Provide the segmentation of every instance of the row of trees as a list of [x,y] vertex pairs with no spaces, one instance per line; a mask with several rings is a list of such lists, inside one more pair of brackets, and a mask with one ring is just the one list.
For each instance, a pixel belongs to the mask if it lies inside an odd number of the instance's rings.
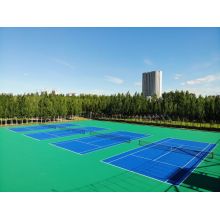
[[5,94],[0,94],[0,118],[26,118],[39,117],[46,118],[67,117],[73,115],[91,115],[95,116],[106,115],[104,116],[119,115],[125,117],[139,115],[163,119],[182,120],[206,122],[220,122],[220,96],[211,96],[201,97],[203,96],[196,97],[196,95],[188,92],[180,91],[164,93],[161,98],[152,97],[151,99],[147,99],[140,94],[136,93],[132,95],[128,93],[107,96],[105,95],[85,95],[83,94],[78,96],[58,95],[53,92],[49,93],[44,92],[39,93],[19,95]]

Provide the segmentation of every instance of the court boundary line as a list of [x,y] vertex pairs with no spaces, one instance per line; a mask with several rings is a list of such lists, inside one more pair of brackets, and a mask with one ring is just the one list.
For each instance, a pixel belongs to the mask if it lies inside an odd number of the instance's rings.
[[138,175],[142,176],[146,178],[146,177],[157,181],[163,183],[167,184],[168,185],[173,185],[173,184],[166,182],[168,181],[163,181],[155,178],[153,177],[147,176],[143,174],[138,173],[131,170],[127,169],[114,165],[107,162],[104,162],[102,159],[100,162],[105,164],[109,166],[109,165],[117,168],[118,169],[124,170],[124,171],[132,173]]
[[[101,138],[99,139],[103,139],[99,141],[94,141],[88,143],[99,142],[100,142],[107,139],[110,140],[119,140],[115,138]],[[130,142],[134,140],[141,139],[141,136],[140,138],[134,137],[136,138],[125,140],[127,141],[123,140],[120,141],[127,142],[128,144],[128,140]],[[91,137],[96,137],[100,138],[99,137],[95,135],[93,136],[88,136]],[[124,136],[119,136],[122,137],[126,137]],[[87,138],[86,136],[85,138]],[[143,136],[142,138],[144,138]]]
[[[110,162],[107,162],[103,161],[111,158],[111,157],[109,157],[105,159],[100,161],[101,162],[108,165],[108,166],[112,166],[126,171],[129,172],[133,173],[137,175],[144,176],[146,179],[146,177],[160,182],[170,185],[175,185],[168,182],[166,181],[168,180],[163,181],[155,178],[153,177],[147,176],[143,174],[138,173],[129,169],[126,169],[115,165],[111,163],[112,162],[118,160],[118,159],[114,160]],[[119,158],[120,159],[125,157],[129,155],[126,155],[126,156]],[[170,138],[165,138],[165,140],[169,139]],[[156,143],[154,142],[150,144]],[[113,157],[115,156],[112,156],[112,158]],[[151,147],[153,147],[152,145]],[[143,150],[145,150],[144,148]],[[140,152],[139,150],[138,152]],[[136,151],[135,153],[137,153]],[[118,155],[114,155],[116,156]],[[132,154],[131,155],[132,157]]]
[[[196,158],[198,154],[202,153],[203,152],[198,152],[195,156],[191,156],[193,157],[182,166],[179,166],[172,164],[161,161],[159,161],[157,160],[168,154],[172,152],[175,152],[176,149],[175,150],[171,150],[164,154],[152,160],[153,159],[147,158],[146,159],[161,163],[162,163],[173,166],[183,169],[186,165]],[[135,156],[137,155],[132,154],[131,156],[139,157],[145,159],[145,157]],[[207,144],[203,150],[210,146],[212,144],[208,144],[208,146]],[[183,146],[181,145],[178,147],[175,147],[180,149],[182,148],[180,148],[179,148],[180,146],[181,147]],[[208,155],[211,151],[210,152],[206,152]],[[184,145],[185,146],[184,144],[183,147]]]
[[[105,140],[105,139],[98,141],[94,141],[87,143],[88,142],[79,141],[79,139],[87,139],[85,138],[95,137],[95,135],[93,136],[89,136],[81,138],[70,140],[64,141],[62,142],[61,140],[61,143],[65,142],[63,143],[66,143],[77,142],[89,145],[91,145],[97,147],[93,150],[86,150],[81,152],[81,155],[95,151],[107,148],[112,146],[116,146],[120,144],[129,143],[126,141],[124,141],[114,144],[107,145],[103,147],[104,146],[101,146],[93,144],[95,142],[100,142],[104,140]],[[142,138],[140,137],[141,138],[136,138],[130,141],[132,141],[137,140]],[[153,135],[148,135],[150,136],[141,137],[143,138],[147,138]],[[54,143],[51,143],[56,146],[58,146],[55,144],[60,142],[58,142]],[[107,140],[111,140],[113,139],[109,139]],[[76,151],[71,151],[74,152]]]
[[[109,165],[116,167],[123,170],[127,170],[126,171],[134,173],[138,175],[142,175],[142,176],[150,178],[161,182],[166,183],[170,185],[174,185],[178,187],[193,173],[195,169],[199,167],[200,163],[202,163],[207,156],[209,155],[207,154],[196,166],[196,167],[191,170],[193,171],[190,171],[188,175],[178,184],[174,184],[170,183],[167,181],[168,179],[164,181],[157,179],[156,178],[147,176],[133,171],[129,169],[127,169],[117,166],[111,163],[114,161],[116,161],[123,158],[127,156],[129,156],[129,154],[125,156],[114,160],[110,162],[105,162],[104,160],[110,159],[111,157],[106,158],[106,159],[100,161],[102,162]],[[168,140],[175,139],[177,138],[172,138],[168,137],[170,138],[165,138],[166,141],[163,142],[166,142]],[[209,152],[212,152],[217,145],[215,143],[215,147]],[[140,152],[146,149],[143,149],[134,153]],[[208,145],[204,148],[206,148],[212,143],[208,143]],[[198,142],[201,143],[207,143],[205,142]],[[182,169],[184,168],[180,167],[178,168]],[[151,146],[150,148],[154,146],[156,145]],[[132,154],[130,154],[132,157],[133,152]],[[150,144],[156,143],[154,142]],[[193,160],[195,157],[194,155]],[[182,139],[177,139],[180,140]],[[162,141],[161,143],[163,143]],[[117,156],[116,154],[115,156]],[[113,155],[112,157],[114,157]],[[157,160],[156,162],[158,162]],[[170,154],[170,151],[169,152]]]
[[[107,134],[105,135],[109,134],[113,134],[117,132],[126,132],[124,131],[113,131],[110,133],[105,133],[101,134],[103,133],[95,135],[89,135],[92,137],[98,137],[99,135],[103,135]],[[131,133],[135,134],[144,135],[144,137],[137,137],[139,138],[135,137],[133,138],[136,138],[132,140],[141,139],[145,137],[146,138],[153,135],[148,134],[150,135],[146,136],[145,134],[141,134],[133,132],[130,132]],[[124,137],[130,137],[126,135],[122,136],[124,135],[119,135],[117,136]],[[112,140],[112,138],[108,138],[111,140]],[[85,137],[81,138],[84,139],[84,138]],[[127,132],[129,133],[129,131]]]
[[[32,138],[39,141],[43,141],[48,140],[53,138],[51,138],[43,139],[39,139],[32,137],[27,134],[23,134],[24,136]],[[40,132],[38,133],[37,131],[36,133],[32,133],[35,134],[43,133],[45,132]],[[57,136],[53,135],[51,136],[56,136],[54,138],[60,138]],[[30,132],[30,134],[31,134],[31,133]]]
[[[192,157],[190,161],[189,161],[182,167],[180,168],[185,168],[186,166],[187,165],[197,157],[197,155],[201,154],[203,152],[198,152],[193,158]],[[206,145],[206,147],[204,149],[204,150],[208,148],[211,144],[210,144]],[[211,151],[205,153],[207,153],[207,156]]]
[[[122,144],[128,144],[128,142],[119,142],[121,143],[113,144],[111,145],[103,148],[99,148],[96,150],[94,152],[98,151],[102,149],[106,149],[107,148],[116,146]],[[83,154],[82,155],[86,154],[87,153],[93,152],[93,151],[89,151]],[[137,140],[138,139],[134,139],[133,141]],[[154,135],[150,135],[148,136],[152,136]],[[145,138],[147,137],[142,137]],[[139,139],[141,139],[140,137]]]
[[76,152],[74,152],[65,148],[53,145],[52,143],[48,143],[48,145],[52,146],[54,149],[54,146],[58,148],[72,153],[76,153],[76,154],[81,156],[81,154]]
[[[80,153],[73,151],[68,150],[71,151],[69,152],[76,153],[82,155],[89,153],[95,152],[100,150],[105,149],[110,147],[115,146],[122,144],[127,144],[125,143],[129,144],[128,143],[123,141],[123,142],[118,143],[116,144],[112,144],[104,147],[92,144],[91,145],[97,146],[99,147],[94,149],[96,150],[89,150],[83,151]],[[77,139],[73,139],[73,140],[62,141],[65,142],[72,142],[76,141],[80,143],[89,144],[93,142],[90,142],[89,143],[78,141]],[[56,147],[58,147],[63,148],[61,147],[56,145],[56,143],[49,143],[52,145]],[[148,135],[150,136],[145,137],[147,136],[143,137],[143,138],[147,138],[151,136],[154,136],[152,135]],[[134,141],[142,138],[137,138],[139,139],[135,138],[137,139],[131,140]],[[94,136],[88,136],[84,138],[92,137]],[[57,143],[59,143],[58,141]]]
[[152,161],[156,161],[166,155],[171,154],[169,153],[174,152],[174,150],[170,149],[172,150],[170,150],[162,155],[159,156]]
[[24,134],[21,134],[25,137],[27,137],[34,140],[41,141],[41,140],[28,136]]
[[[59,130],[56,131],[61,131],[65,132],[66,131],[70,131],[74,130],[74,131],[78,129],[78,131],[82,131],[86,133],[74,133],[69,135],[61,136],[52,134],[48,134],[54,136],[57,138],[60,138],[74,135],[81,134],[88,134],[90,131],[85,130],[87,129],[83,130],[85,129],[75,128],[73,129],[68,129],[70,130],[66,129],[66,130],[64,129],[62,130],[63,129]],[[46,133],[53,132],[55,131],[51,131],[47,132],[43,132],[42,133]],[[49,138],[47,139],[41,139],[44,140],[48,140],[53,138]],[[73,141],[74,140],[69,140],[69,141]],[[53,129],[52,127],[51,129]],[[36,133],[38,133],[37,131]],[[40,133],[42,132],[40,132],[38,132]],[[68,140],[66,141],[68,142]],[[65,142],[64,140],[63,142]]]
[[9,128],[5,128],[8,130],[12,132],[14,132],[18,134],[21,133],[19,134],[23,134],[23,132],[28,132],[32,130],[18,132],[14,131]]
[[[199,152],[189,160],[185,165],[181,167],[179,167],[182,171],[184,168],[185,166],[186,168],[187,163],[188,164],[196,158],[198,154],[199,156],[199,154],[203,152]],[[185,176],[187,177],[191,175],[193,169],[191,170],[192,169],[188,169],[188,174]],[[209,143],[208,146],[207,144],[203,150],[207,148],[209,148],[207,147],[211,145]],[[204,159],[205,158],[201,158],[200,161],[203,161]],[[179,186],[183,181],[183,180],[177,185]],[[209,153],[208,151],[207,155],[207,157]],[[199,166],[198,165],[196,166],[195,167],[195,168]]]
[[[39,132],[33,133],[23,134],[27,136],[29,135],[27,134],[38,134],[42,133],[47,134],[49,133],[49,135],[54,136],[54,138],[59,138],[70,136],[77,134],[83,134],[81,133],[75,133],[70,135],[64,136],[59,136],[54,134],[50,134],[51,131],[52,132],[56,132],[54,130],[47,132]],[[53,138],[49,138],[45,139],[35,139],[38,140],[43,141],[53,139]],[[59,131],[63,131],[61,130],[56,130]],[[67,129],[66,131],[68,131]]]
[[105,147],[100,147],[95,149],[97,150],[90,151],[92,150],[89,151],[85,151],[85,153],[83,150],[82,154],[83,153],[82,155],[87,153],[99,151],[99,150],[104,149],[115,146],[122,144],[127,144],[125,143],[129,144],[126,142],[119,142],[121,143],[113,144],[109,145]]
[[8,128],[5,129],[8,130],[11,132],[13,132],[17,134],[18,132],[12,130]]
[[179,167],[179,166],[168,163],[160,161],[155,161],[151,159],[138,156],[132,155],[130,156],[132,156],[143,159],[156,162],[159,163],[166,164],[170,166],[176,167],[180,168],[182,167]]
[[[181,144],[180,146],[174,146],[174,148],[181,149],[186,150],[199,151],[203,150],[208,146],[206,145],[210,145],[212,143],[208,143],[204,142],[204,144],[207,144],[201,149],[200,150],[197,146],[196,149],[190,149],[193,145],[190,146],[190,145]],[[167,147],[171,147],[172,149],[173,146],[168,144],[163,146]],[[148,144],[143,144],[145,145],[139,145],[141,146],[145,146]],[[174,137],[173,140],[176,140]],[[175,145],[175,143],[172,144]],[[177,149],[173,150],[175,151]],[[178,140],[180,140],[179,138]],[[201,141],[200,143],[202,143]],[[180,148],[181,147],[183,148]]]
[[[95,146],[99,147],[94,149],[96,150],[91,150],[87,151],[89,150],[83,151],[80,153],[74,151],[70,151],[73,153],[77,153],[81,155],[83,155],[94,151],[95,152],[102,149],[108,148],[112,146],[117,146],[117,145],[126,143],[128,142],[119,142],[121,143],[113,144],[106,146],[105,147],[92,144],[89,145]],[[88,143],[77,141],[77,142],[85,144],[89,144],[88,145],[90,144]],[[51,143],[52,145],[57,146],[56,144],[55,143]],[[63,148],[59,146],[58,146],[58,147]],[[71,141],[76,141],[74,140],[73,140]]]
[[[13,126],[12,129],[14,128],[19,128],[31,127],[35,127],[39,126],[46,127],[47,129],[38,129],[43,131],[44,130],[54,129],[56,128],[47,128],[47,126],[48,125],[53,125],[53,124],[38,124],[26,125],[28,126],[24,125],[20,125],[17,124],[16,126],[16,127]],[[13,132],[17,133],[21,133],[22,135],[22,132],[18,132],[11,130],[10,126],[9,128],[8,126],[6,129]],[[23,131],[23,132],[36,131],[38,130],[32,130],[28,129],[27,131]],[[69,124],[76,126],[81,126],[78,124],[74,125],[75,124],[70,123]],[[66,123],[61,123],[64,124]],[[53,123],[55,124],[57,123]],[[67,122],[66,124],[68,124]],[[57,125],[59,125],[58,123]],[[17,126],[17,125],[19,126],[17,127]]]
[[210,144],[210,142],[203,142],[191,140],[189,140],[185,138],[179,139],[179,137],[177,138],[167,137],[169,138],[179,140],[189,141],[193,142],[200,143]]
[[[148,148],[141,149],[140,151],[136,151],[135,153],[137,153],[147,149],[151,148],[156,145],[160,144],[160,143],[156,144],[155,143],[160,141],[155,141],[157,142],[153,142],[149,144],[142,146],[143,148],[144,147],[148,145],[153,144],[153,146],[151,146]],[[130,155],[135,154],[133,153],[129,154],[128,154],[124,156],[123,156],[120,158],[116,159],[110,162],[112,162],[118,160]],[[102,161],[109,159],[115,156],[112,156],[107,158],[106,158],[103,160]],[[166,139],[162,142],[161,143],[162,143],[168,141]],[[124,153],[119,153],[121,154],[126,153],[126,152],[122,152]],[[130,150],[128,151],[127,152],[132,151]],[[141,146],[139,147],[140,149],[141,147]],[[136,149],[138,149],[137,147]],[[135,150],[134,148],[133,150]],[[114,155],[116,156],[118,155]]]
[[[199,167],[200,163],[202,163],[204,160],[209,154],[208,152],[207,154],[203,159],[202,157],[202,161],[201,159],[198,164],[192,169],[188,175],[185,176],[187,177],[184,177],[182,181],[176,186],[178,186],[184,182],[194,171],[196,169]],[[210,143],[204,148],[206,148],[212,144]],[[191,160],[197,158],[194,156],[190,161],[191,163]],[[212,152],[216,146],[215,144],[215,147],[209,152]],[[188,161],[188,163],[184,165],[184,167],[189,163]],[[181,169],[185,169],[183,168],[181,167]]]
[[[199,165],[207,158],[208,154],[197,164],[197,166],[195,168],[194,167],[190,173],[190,175],[186,176],[181,183],[181,184],[192,174],[195,170],[195,169],[199,168]],[[215,145],[210,152],[213,152],[217,145],[215,144],[213,145]],[[211,144],[212,144],[212,143],[211,142]],[[178,184],[178,186],[179,186],[179,185]]]

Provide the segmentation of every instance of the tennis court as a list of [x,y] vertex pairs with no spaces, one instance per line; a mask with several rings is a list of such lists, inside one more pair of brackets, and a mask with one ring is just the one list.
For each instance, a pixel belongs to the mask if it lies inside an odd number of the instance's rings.
[[61,126],[63,127],[57,127],[58,130],[54,131],[43,132],[33,133],[26,134],[26,136],[39,140],[46,140],[54,138],[63,137],[80,134],[85,134],[89,132],[99,131],[103,130],[107,130],[105,128],[93,127],[86,127],[72,128]]
[[185,129],[164,128],[153,126],[147,126],[123,123],[92,120],[77,120],[77,121],[31,125],[0,127],[0,159],[1,163],[0,182],[0,191],[30,192],[34,192],[38,191],[43,192],[59,191],[64,192],[92,191],[111,192],[151,192],[178,191],[182,192],[203,191],[220,191],[220,138],[219,133],[215,132],[194,131]]
[[63,128],[77,126],[77,124],[61,123],[63,124],[47,124],[43,125],[31,126],[25,126],[12,128],[8,129],[15,132],[27,132],[31,131],[44,130],[52,129]]
[[167,138],[160,141],[150,144],[145,145],[136,149],[114,156],[104,160],[104,162],[123,169],[156,179],[165,182],[167,182],[174,185],[178,185],[183,182],[198,165],[204,158],[212,155],[210,153],[215,146],[215,144],[205,143],[171,138]]
[[131,132],[121,131],[116,131],[118,132],[114,132],[102,134],[94,133],[95,135],[88,137],[71,140],[67,141],[54,143],[54,145],[79,154],[85,154],[102,149],[115,145],[120,144],[126,142],[130,142],[133,140],[138,139],[149,136],[148,134],[140,134]]

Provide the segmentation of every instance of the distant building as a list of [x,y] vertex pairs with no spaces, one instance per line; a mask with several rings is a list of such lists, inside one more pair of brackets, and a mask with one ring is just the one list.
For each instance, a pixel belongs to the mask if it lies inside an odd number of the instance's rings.
[[76,94],[77,93],[69,92],[71,93],[67,93],[66,96],[75,96]]
[[150,97],[156,95],[157,97],[161,97],[162,93],[162,71],[150,71],[152,72],[147,72],[143,73],[142,80],[142,92],[145,97]]

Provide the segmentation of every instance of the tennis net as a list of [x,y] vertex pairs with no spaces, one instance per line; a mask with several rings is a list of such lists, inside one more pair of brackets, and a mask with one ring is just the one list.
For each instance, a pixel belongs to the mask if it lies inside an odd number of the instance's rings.
[[69,131],[75,133],[86,134],[87,131],[85,129],[75,128],[70,128],[64,127],[59,130],[64,131]]
[[139,140],[139,145],[142,146],[149,145],[149,148],[155,148],[160,150],[176,152],[176,153],[180,153],[190,155],[195,157],[202,158],[207,156],[207,158],[213,159],[214,157],[214,153],[206,150],[196,149],[190,148],[190,146],[186,146],[182,145],[181,146],[167,145],[162,143],[154,144],[153,143],[151,144],[148,142],[143,140]]
[[41,125],[47,128],[59,129],[63,129],[68,127],[67,126],[61,125],[57,124],[59,125],[53,124],[55,125],[50,124],[46,125]]
[[93,135],[99,138],[106,139],[116,140],[129,143],[131,142],[131,138],[130,138],[126,136],[117,135],[110,133],[104,133],[96,132],[92,131],[91,133],[90,131],[90,135]]
[[62,132],[62,131],[66,132],[64,131],[69,131],[74,133],[78,133],[85,134],[86,132],[86,130],[85,129],[77,128],[71,128],[66,126],[58,125],[43,125],[46,127],[59,130]]

